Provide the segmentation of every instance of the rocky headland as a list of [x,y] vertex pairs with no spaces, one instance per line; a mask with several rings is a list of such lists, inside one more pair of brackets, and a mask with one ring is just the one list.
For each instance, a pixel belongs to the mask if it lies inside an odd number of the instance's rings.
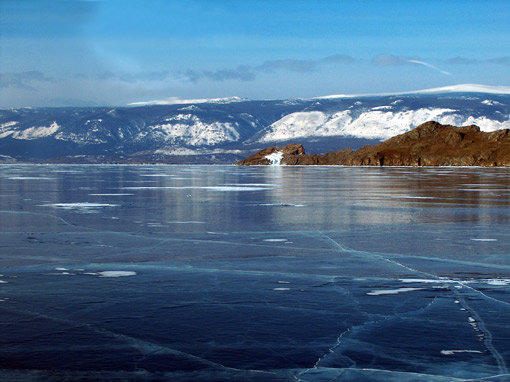
[[379,144],[366,146],[354,151],[349,148],[320,155],[315,154],[307,155],[302,145],[298,144],[290,144],[283,147],[273,147],[265,149],[237,163],[237,165],[269,165],[273,164],[290,165],[343,165],[358,166],[362,165],[383,166],[484,166],[488,167],[501,166],[510,166],[510,130],[506,129],[492,132],[481,132],[478,126],[473,125],[461,127],[441,124],[431,121],[423,124],[408,132],[391,138]]

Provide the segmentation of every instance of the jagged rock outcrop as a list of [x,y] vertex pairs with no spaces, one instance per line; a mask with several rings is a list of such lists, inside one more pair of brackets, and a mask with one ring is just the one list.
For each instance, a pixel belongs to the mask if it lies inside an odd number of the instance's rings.
[[480,131],[479,127],[474,125],[461,127],[440,124],[432,121],[425,123],[406,133],[396,136],[376,145],[363,147],[355,151],[345,149],[320,155],[306,155],[301,145],[292,144],[281,148],[275,147],[263,150],[238,163],[240,165],[273,164],[266,156],[275,153],[283,153],[278,164],[293,165],[363,165],[388,166],[510,166],[510,130],[506,129],[487,133]]

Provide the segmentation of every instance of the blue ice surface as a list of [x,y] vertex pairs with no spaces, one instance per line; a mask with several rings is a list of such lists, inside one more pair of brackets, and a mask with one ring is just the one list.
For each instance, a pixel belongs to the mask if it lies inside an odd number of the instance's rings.
[[510,332],[510,170],[501,168],[388,168],[336,167],[137,166],[1,165],[0,170],[0,324],[0,378],[4,380],[67,380],[306,381],[420,381],[509,380]]

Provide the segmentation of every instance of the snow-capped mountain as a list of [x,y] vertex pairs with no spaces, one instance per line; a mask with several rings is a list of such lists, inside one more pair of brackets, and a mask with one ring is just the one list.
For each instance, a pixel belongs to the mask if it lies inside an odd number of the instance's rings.
[[263,147],[291,142],[303,143],[309,152],[319,153],[348,147],[357,148],[365,144],[374,143],[405,132],[426,121],[434,120],[443,124],[462,125],[477,124],[483,132],[510,128],[510,88],[475,85],[460,85],[399,94],[345,96],[339,95],[308,99],[252,101],[236,98],[204,100],[183,100],[171,99],[134,104],[124,107],[58,108],[20,109],[0,110],[0,158],[12,157],[22,161],[77,161],[82,160],[99,161],[231,162]]

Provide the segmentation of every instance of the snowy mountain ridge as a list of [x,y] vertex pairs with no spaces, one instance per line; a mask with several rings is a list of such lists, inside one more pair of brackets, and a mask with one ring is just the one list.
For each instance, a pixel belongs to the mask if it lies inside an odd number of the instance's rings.
[[493,86],[477,84],[457,84],[459,85],[454,85],[435,88],[424,89],[412,91],[400,92],[378,93],[343,94],[320,96],[313,99],[349,98],[364,97],[405,95],[418,94],[430,94],[453,93],[476,93],[499,94],[510,94],[510,86]]
[[[458,126],[476,124],[485,132],[510,128],[510,96],[503,87],[497,89],[464,85],[464,87],[450,87],[437,94],[432,90],[418,94],[336,97],[327,98],[258,101],[237,99],[193,100],[186,102],[123,107],[90,107],[15,109],[0,110],[0,155],[12,157],[22,161],[43,161],[58,157],[64,162],[70,157],[105,157],[123,161],[127,158],[144,158],[143,161],[185,161],[194,156],[196,161],[200,162],[231,163],[258,149],[287,142],[304,143],[309,152],[322,153],[348,147],[355,149],[366,144],[371,144],[405,132],[429,120]],[[493,93],[481,92],[493,89]],[[471,90],[462,93],[457,90]]]

